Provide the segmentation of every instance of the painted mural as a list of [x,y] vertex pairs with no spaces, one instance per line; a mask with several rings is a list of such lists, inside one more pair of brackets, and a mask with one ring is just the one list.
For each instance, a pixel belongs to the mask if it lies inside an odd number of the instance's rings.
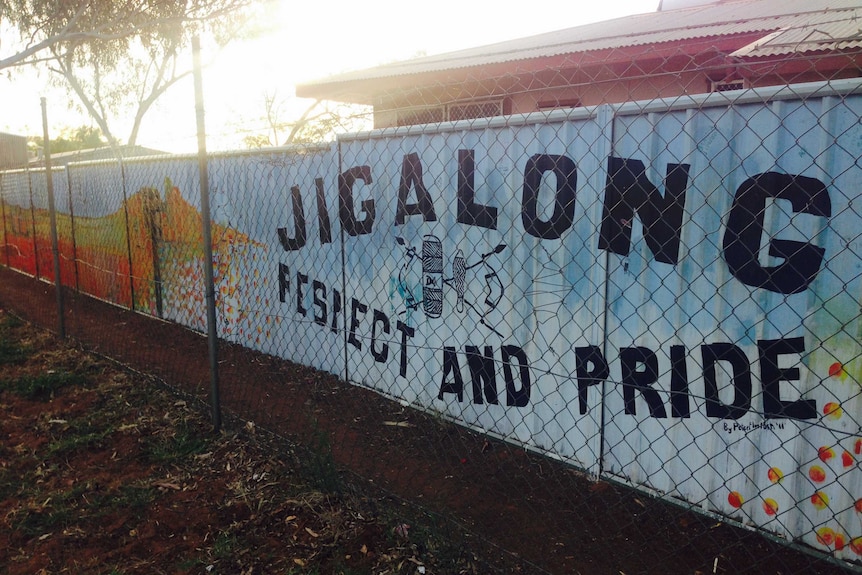
[[[220,335],[230,341],[329,371],[357,385],[584,469],[807,544],[847,561],[862,562],[862,248],[859,239],[862,139],[862,96],[847,95],[794,101],[721,103],[644,114],[608,107],[517,125],[347,135],[330,150],[227,155],[210,160],[214,262]],[[63,280],[84,292],[204,331],[205,326],[200,216],[193,161],[178,159],[127,166],[125,180],[101,166],[74,168],[57,223],[76,265],[63,267]],[[2,174],[4,263],[42,277],[46,213],[35,195],[17,192],[20,174]]]
[[[181,323],[203,331],[206,327],[203,300],[202,241],[199,210],[184,199],[179,189],[166,177],[163,188],[142,188],[121,203],[115,211],[101,216],[74,216],[68,209],[68,193],[64,194],[64,179],[54,177],[55,194],[58,199],[57,223],[62,283],[103,300],[161,317],[166,299],[179,311]],[[50,215],[46,205],[21,206],[9,203],[5,194],[2,199],[4,243],[10,266],[49,281],[54,282],[50,229]],[[216,277],[223,299],[227,302],[237,289],[237,277],[231,275],[233,257],[241,256],[249,242],[247,236],[227,227],[215,224],[213,250],[217,254]]]

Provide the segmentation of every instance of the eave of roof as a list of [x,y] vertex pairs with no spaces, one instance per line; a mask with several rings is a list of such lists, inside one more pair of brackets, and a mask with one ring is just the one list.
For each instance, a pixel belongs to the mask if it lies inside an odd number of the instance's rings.
[[755,58],[773,55],[852,48],[862,46],[862,0],[731,0],[708,5],[635,15],[464,50],[409,60],[337,75],[299,85],[296,90],[298,96],[370,102],[368,91],[378,82],[388,85],[437,73],[570,55],[629,48],[683,43],[696,51],[702,44],[693,40],[739,36],[758,39],[738,47],[731,55],[740,58]]

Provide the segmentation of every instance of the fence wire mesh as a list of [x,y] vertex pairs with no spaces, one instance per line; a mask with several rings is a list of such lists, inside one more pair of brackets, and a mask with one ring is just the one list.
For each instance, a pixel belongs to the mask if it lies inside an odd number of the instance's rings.
[[[619,48],[599,43],[587,51],[492,67],[442,67],[433,56],[409,88],[381,81],[366,119],[377,129],[340,135],[331,143],[211,155],[209,169],[223,410],[301,443],[328,436],[336,464],[390,492],[457,521],[540,569],[557,573],[827,573],[859,570],[862,563],[862,232],[859,194],[862,184],[862,101],[858,49],[804,53],[783,48],[785,44],[739,48],[729,70],[726,46],[714,39]],[[198,159],[177,156],[75,164],[54,171],[62,281],[74,293],[67,323],[73,336],[192,393],[206,394],[206,347],[194,333],[206,331]],[[2,265],[53,282],[44,170],[2,172]],[[4,304],[48,321],[51,313],[38,299],[9,301],[22,281],[5,272]],[[794,38],[808,27],[783,30]]]

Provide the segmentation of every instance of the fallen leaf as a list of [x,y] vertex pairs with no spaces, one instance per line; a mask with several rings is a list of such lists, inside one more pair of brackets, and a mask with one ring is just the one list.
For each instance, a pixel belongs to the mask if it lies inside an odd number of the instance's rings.
[[154,482],[153,485],[161,488],[168,489],[176,490],[178,491],[182,489],[179,485],[173,483],[161,482]]
[[386,426],[403,427],[407,428],[408,427],[414,427],[413,425],[408,422],[404,421],[385,421],[382,423]]
[[300,558],[294,558],[293,561],[296,564],[301,567],[305,567],[306,563],[306,561]]
[[308,534],[315,538],[319,538],[319,534],[318,534],[309,528],[307,527],[306,526],[305,530]]
[[360,549],[360,551],[363,555],[367,555],[368,553],[368,549],[366,545],[364,544],[363,544]]

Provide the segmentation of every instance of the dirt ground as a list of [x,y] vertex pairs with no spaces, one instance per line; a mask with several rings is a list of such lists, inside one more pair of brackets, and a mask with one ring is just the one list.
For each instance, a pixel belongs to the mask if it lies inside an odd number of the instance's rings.
[[[686,510],[622,486],[591,481],[576,470],[410,409],[316,371],[230,345],[219,346],[219,379],[228,432],[214,437],[191,405],[207,396],[210,380],[206,339],[183,328],[67,292],[65,328],[79,345],[165,383],[188,397],[155,399],[153,384],[85,355],[71,362],[111,377],[64,387],[47,399],[29,400],[3,390],[2,461],[21,451],[30,458],[17,464],[24,480],[17,492],[4,487],[2,517],[28,525],[61,503],[85,525],[27,529],[9,523],[8,557],[0,556],[0,563],[29,566],[13,573],[57,572],[84,573],[180,572],[263,573],[490,573],[535,572],[594,575],[749,573],[766,574],[821,574],[846,572],[840,566],[707,516]],[[0,268],[0,305],[26,320],[57,330],[53,286]],[[56,458],[51,446],[75,420],[110,420],[121,403],[135,406],[129,420],[115,421],[111,432]],[[206,443],[150,475],[154,446],[185,436]],[[115,502],[124,486],[139,503],[117,515]],[[264,429],[279,439],[251,454]],[[306,482],[297,495],[275,495],[301,479]],[[19,425],[38,434],[30,439],[12,439]],[[111,536],[90,537],[87,530],[100,529]],[[176,422],[180,428],[153,428],[163,422]],[[146,565],[164,556],[156,571]],[[121,392],[119,380],[135,379]],[[73,389],[91,394],[75,400]],[[37,491],[39,485],[61,492]]]
[[316,460],[300,460],[289,449],[275,448],[249,428],[240,433],[212,434],[210,424],[187,401],[114,364],[90,356],[0,311],[0,521],[0,570],[11,575],[62,573],[397,573],[444,572],[477,573],[473,557],[427,530],[409,524],[396,514],[387,515],[380,505],[345,488],[325,453]]

